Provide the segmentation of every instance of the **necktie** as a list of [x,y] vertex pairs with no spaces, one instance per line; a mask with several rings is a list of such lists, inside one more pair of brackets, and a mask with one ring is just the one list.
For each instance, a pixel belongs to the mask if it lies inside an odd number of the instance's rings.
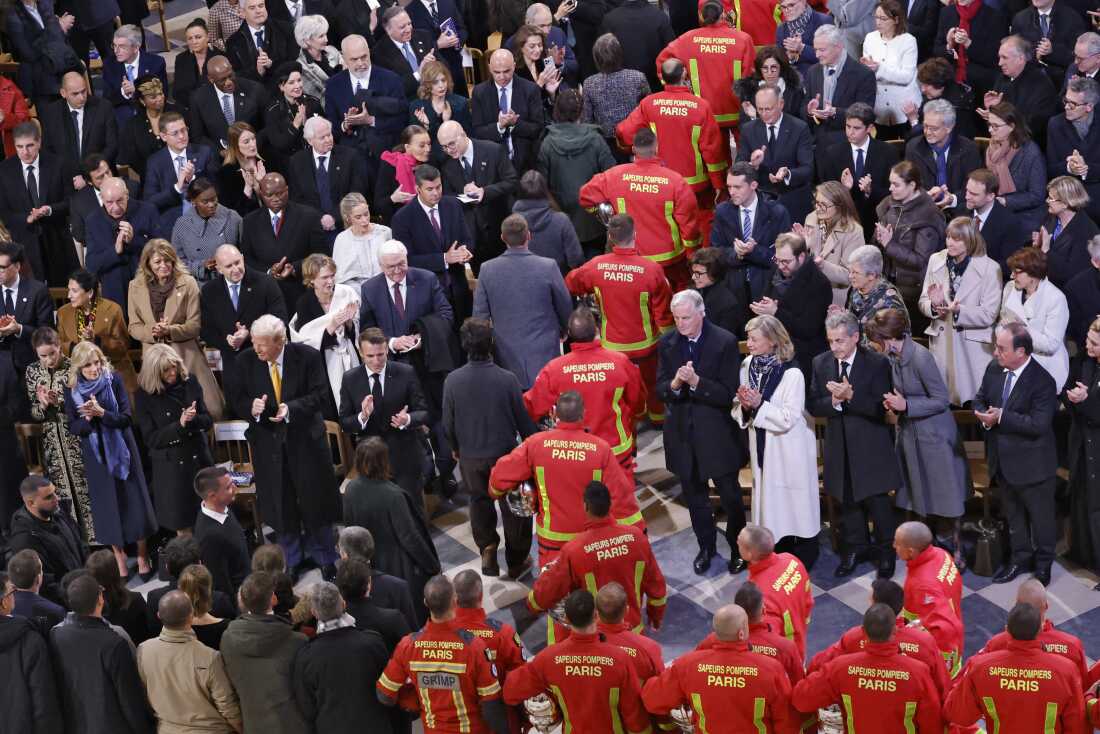
[[1014,374],[1012,371],[1006,371],[1000,406],[1003,409],[1007,402],[1010,396]]
[[1054,230],[1051,234],[1051,240],[1056,239],[1062,231],[1063,227],[1062,223],[1060,219],[1056,219],[1055,224]]
[[75,131],[76,151],[78,159],[80,157],[81,149],[81,137],[80,114],[80,110],[71,110],[71,114]]
[[234,283],[230,285],[230,295],[232,304],[235,311],[239,310],[239,293],[240,283]]
[[269,367],[271,380],[275,398],[277,404],[281,403],[281,392],[282,384],[281,377],[277,363],[271,363]]
[[326,167],[326,156],[319,156],[316,174],[316,184],[320,201],[322,212],[327,212],[332,209],[332,205],[330,185]]
[[374,400],[375,411],[372,413],[372,417],[378,413],[380,405],[383,395],[381,381],[381,376],[379,373],[371,374],[372,383],[371,388],[371,394]]
[[135,78],[135,69],[133,64],[127,64],[125,68],[127,77],[130,82],[133,82]]
[[35,173],[35,166],[30,164],[27,168],[26,184],[32,207],[33,208],[40,206],[39,189],[37,179]]
[[406,316],[404,303],[400,288],[400,283],[394,283],[393,288],[394,302],[395,308],[402,322],[404,321]]
[[15,315],[15,312],[13,296],[13,292],[11,288],[4,288],[4,305],[6,314]]
[[849,376],[848,367],[848,363],[844,361],[839,361],[839,366],[840,380],[842,381],[847,380]]
[[772,146],[775,142],[775,138],[776,134],[775,129],[775,125],[768,125],[768,144]]
[[181,173],[183,168],[185,159],[183,155],[179,155],[175,157],[176,169],[177,175]]
[[1039,19],[1041,31],[1043,37],[1048,37],[1050,32],[1050,22],[1049,15],[1045,14],[1040,14]]
[[697,358],[697,340],[689,340],[688,345],[689,359],[694,363]]
[[748,241],[751,237],[753,224],[749,209],[745,208],[742,208],[742,241]]
[[228,125],[232,125],[235,121],[235,112],[231,97],[227,94],[223,94],[221,97],[221,103],[223,114]]
[[301,10],[300,3],[296,0],[292,0],[289,4],[290,15],[295,22],[299,19]]
[[430,211],[430,217],[431,223],[438,239],[442,240],[442,236],[441,227],[437,215],[437,211],[434,207]]
[[271,220],[274,234],[277,236],[279,235],[281,227],[281,216],[278,214],[273,214]]
[[264,29],[259,29],[261,30],[256,31],[254,35],[257,51],[263,51],[265,46],[264,33]]
[[410,45],[407,42],[402,45],[402,52],[406,60],[414,72],[419,71],[419,65],[416,59],[415,55],[411,49]]
[[859,179],[863,178],[865,165],[864,152],[862,148],[861,148],[857,150],[855,166],[855,179],[858,186]]
[[500,112],[507,114],[509,110],[508,93],[506,87],[500,88],[499,107]]
[[472,167],[468,159],[464,156],[460,159],[462,165],[465,183],[472,183],[474,180]]
[[439,25],[438,14],[436,3],[433,1],[429,3],[429,11],[433,24],[437,26]]

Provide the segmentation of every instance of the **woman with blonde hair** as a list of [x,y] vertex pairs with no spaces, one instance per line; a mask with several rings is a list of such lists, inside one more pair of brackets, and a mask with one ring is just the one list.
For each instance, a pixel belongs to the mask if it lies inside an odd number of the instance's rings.
[[[1100,459],[1100,316],[1089,325],[1085,339],[1085,353],[1077,361],[1074,375],[1062,397],[1062,402],[1072,418],[1070,431],[1068,456],[1070,499],[1070,557],[1096,573],[1100,570],[1100,495],[1095,490],[1095,471]],[[1093,588],[1100,591],[1100,583]]]
[[211,614],[213,603],[213,580],[209,570],[201,564],[193,564],[184,568],[178,577],[177,588],[190,599],[194,612],[191,628],[199,642],[215,650],[219,650],[222,636],[232,620],[216,617]]
[[307,289],[298,300],[294,314],[289,323],[292,341],[306,344],[321,352],[327,367],[334,408],[339,404],[341,382],[345,372],[361,364],[357,346],[360,293],[350,286],[336,283],[336,263],[326,255],[312,254],[305,259],[302,266],[303,282]]
[[1046,253],[1050,282],[1060,289],[1076,274],[1087,270],[1091,267],[1087,244],[1100,230],[1087,213],[1090,197],[1083,183],[1075,177],[1059,176],[1048,182],[1046,203],[1049,215],[1039,231],[1032,234],[1032,243]]
[[848,189],[836,181],[827,181],[815,187],[815,209],[806,218],[805,225],[794,223],[792,230],[803,237],[818,266],[832,284],[833,304],[841,307],[845,305],[849,288],[848,256],[857,248],[865,245],[865,236],[854,202]]
[[80,439],[97,542],[112,546],[120,573],[124,578],[129,575],[125,545],[136,542],[138,557],[138,572],[146,581],[154,571],[149,561],[145,539],[157,530],[137,445],[132,432],[131,406],[121,379],[113,369],[100,348],[92,342],[82,341],[73,348],[64,402],[69,432]]
[[429,61],[421,65],[419,85],[417,89],[417,99],[410,102],[409,109],[410,115],[409,124],[418,124],[427,129],[432,141],[431,159],[438,162],[447,159],[437,141],[438,130],[444,121],[454,120],[461,125],[468,135],[472,135],[473,127],[469,101],[464,97],[454,94],[454,85],[451,73],[446,64],[440,61]]
[[817,559],[817,536],[820,526],[815,434],[805,407],[805,379],[794,358],[794,347],[786,329],[776,317],[764,314],[751,319],[746,326],[748,353],[740,368],[740,386],[734,401],[732,415],[741,428],[748,429],[753,485],[750,522],[769,528],[780,542],[777,547],[796,554],[809,569]]
[[948,224],[946,231],[946,248],[932,255],[929,261],[918,305],[922,313],[931,320],[924,333],[929,339],[929,350],[935,359],[947,388],[951,404],[961,406],[969,402],[977,392],[986,368],[992,358],[993,330],[1000,310],[1002,281],[999,263],[986,255],[986,244],[974,220],[969,217],[957,217]]
[[192,481],[199,469],[213,465],[206,433],[214,423],[204,404],[201,388],[196,378],[191,375],[179,354],[169,344],[153,344],[144,353],[139,378],[140,388],[136,396],[134,416],[152,463],[152,488],[157,519],[161,527],[176,531],[177,535],[190,535],[201,502],[193,489]]
[[171,244],[166,240],[157,238],[149,241],[142,253],[137,274],[130,283],[128,292],[129,330],[131,336],[142,343],[143,358],[151,346],[158,343],[171,345],[180,356],[189,373],[195,376],[201,386],[206,407],[216,421],[223,415],[224,399],[198,341],[201,326],[200,305],[200,290],[193,276],[188,273]]
[[353,192],[346,195],[340,202],[340,214],[345,229],[336,236],[333,247],[333,257],[337,270],[337,283],[351,287],[358,293],[362,283],[381,272],[377,254],[381,245],[392,238],[392,231],[388,226],[372,223],[370,208],[363,193]]

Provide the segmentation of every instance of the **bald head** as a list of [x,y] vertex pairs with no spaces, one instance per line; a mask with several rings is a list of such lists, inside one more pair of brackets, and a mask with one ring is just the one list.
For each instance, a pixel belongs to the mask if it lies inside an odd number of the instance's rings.
[[900,559],[908,561],[917,556],[932,544],[933,536],[928,526],[918,521],[909,521],[903,523],[896,528],[894,545]]
[[715,613],[713,620],[713,629],[719,640],[727,642],[746,640],[748,636],[748,617],[743,608],[734,604],[724,606]]
[[73,71],[69,71],[63,76],[60,90],[60,94],[68,103],[71,108],[76,110],[83,109],[86,103],[88,96],[88,88],[83,74]]
[[1027,604],[1036,608],[1044,617],[1048,606],[1046,589],[1041,582],[1034,578],[1030,578],[1022,584],[1018,590],[1016,598],[1017,603],[1023,604]]
[[511,81],[515,68],[515,58],[509,50],[505,49],[498,49],[491,54],[489,62],[489,70],[495,84],[500,88],[507,86]]
[[193,607],[190,598],[180,590],[173,590],[163,596],[158,605],[158,617],[165,628],[176,630],[189,628],[193,614]]
[[461,124],[454,120],[448,120],[440,125],[437,135],[437,141],[439,145],[447,155],[457,160],[464,156],[469,146],[469,140]]
[[109,177],[103,181],[100,187],[101,196],[109,193],[113,194],[122,195],[128,194],[128,190],[123,179],[116,177]]
[[599,617],[604,623],[616,624],[622,621],[625,615],[627,607],[627,595],[625,590],[618,582],[610,582],[599,590],[596,597],[596,606]]

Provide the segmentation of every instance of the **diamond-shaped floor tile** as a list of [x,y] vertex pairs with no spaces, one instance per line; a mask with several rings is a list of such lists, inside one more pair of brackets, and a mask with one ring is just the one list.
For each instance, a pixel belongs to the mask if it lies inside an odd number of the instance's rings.
[[843,632],[862,622],[862,613],[856,611],[842,601],[827,594],[816,599],[809,628],[807,634],[807,644],[806,657],[807,661],[837,640]]
[[993,602],[985,598],[980,594],[974,594],[962,599],[963,618],[965,625],[965,658],[973,655],[995,634],[1003,630],[1007,615],[1007,611]]

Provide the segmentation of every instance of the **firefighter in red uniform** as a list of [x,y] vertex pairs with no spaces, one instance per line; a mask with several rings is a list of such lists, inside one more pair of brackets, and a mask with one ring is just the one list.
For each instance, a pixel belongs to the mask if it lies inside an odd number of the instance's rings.
[[504,699],[507,704],[515,705],[540,694],[547,694],[555,702],[562,720],[562,731],[580,734],[614,732],[630,734],[651,734],[651,725],[641,701],[638,679],[625,652],[621,648],[601,640],[596,630],[595,603],[592,594],[585,590],[575,590],[565,601],[565,614],[573,633],[565,640],[549,646],[509,676],[504,689]]
[[950,676],[954,678],[960,670],[964,645],[964,629],[961,606],[962,580],[951,553],[932,545],[933,536],[931,530],[921,522],[911,521],[900,524],[895,532],[894,547],[899,558],[907,563],[907,573],[904,589],[904,607],[901,613],[908,623],[917,622],[934,637],[944,658]]
[[636,248],[641,255],[662,266],[674,292],[690,287],[687,261],[700,243],[697,202],[694,193],[679,173],[663,165],[659,159],[656,133],[643,127],[634,135],[633,144],[634,159],[632,163],[619,165],[594,176],[580,189],[579,203],[592,210],[602,203],[609,203],[618,214],[629,213],[636,220]]
[[425,603],[431,616],[423,629],[402,638],[376,685],[378,698],[385,705],[394,706],[400,702],[403,708],[419,712],[426,734],[507,734],[508,728],[504,709],[500,701],[501,687],[484,643],[472,633],[457,627],[454,622],[456,601],[454,585],[444,576],[439,575],[430,579],[424,587]]
[[611,445],[612,450],[631,482],[633,481],[636,430],[636,417],[645,407],[646,389],[639,370],[625,354],[604,348],[597,337],[595,318],[587,307],[581,305],[571,314],[568,324],[571,351],[550,361],[538,374],[532,387],[524,395],[524,405],[535,422],[550,414],[559,396],[569,390],[579,392],[585,404],[585,428]]
[[[777,27],[782,18],[779,3],[775,0],[722,0],[725,15],[730,18],[737,28],[749,35],[755,46],[775,45]],[[822,12],[828,12],[825,0],[811,0],[810,5]],[[699,5],[700,13],[707,0],[700,0]]]
[[747,615],[738,605],[728,605],[718,610],[713,619],[713,629],[717,640],[712,646],[682,655],[658,676],[649,680],[643,688],[643,702],[653,715],[665,716],[684,705],[691,711],[691,720],[697,732],[763,732],[767,734],[792,734],[799,731],[799,718],[791,706],[791,685],[780,664],[775,660],[752,651],[750,647]]
[[1047,734],[1081,734],[1086,731],[1084,701],[1079,673],[1075,665],[1064,657],[1046,652],[1037,637],[1041,624],[1041,613],[1031,604],[1016,604],[1008,614],[1007,629],[1012,639],[1004,649],[975,656],[946,698],[944,714],[953,725],[970,726],[980,717],[985,719],[986,731],[1007,734],[1011,732],[1043,732]]
[[837,657],[796,685],[793,694],[794,707],[803,712],[808,713],[839,703],[845,726],[842,730],[853,734],[884,732],[914,734],[942,734],[943,728],[940,707],[941,700],[926,664],[900,653],[895,638],[895,613],[885,604],[874,604],[865,612],[863,626],[869,640],[863,650]]
[[730,158],[728,139],[721,131],[709,102],[692,92],[685,65],[676,59],[668,59],[660,67],[664,89],[644,97],[636,108],[616,127],[616,135],[624,147],[631,147],[637,130],[648,127],[656,134],[664,164],[681,175],[695,193],[698,206],[698,226],[703,247],[708,243],[716,196],[726,196],[725,174]]
[[492,499],[499,499],[525,481],[534,479],[538,496],[535,529],[538,539],[540,567],[555,560],[563,545],[584,531],[586,520],[583,510],[583,488],[593,480],[604,482],[610,490],[612,499],[612,515],[618,524],[644,526],[634,491],[606,441],[583,430],[584,401],[576,391],[570,391],[560,395],[556,407],[557,425],[553,430],[536,433],[495,464],[490,475],[489,492]]
[[750,523],[738,533],[737,544],[741,558],[748,564],[749,580],[754,582],[764,595],[765,617],[774,619],[781,634],[796,643],[801,659],[805,658],[806,632],[814,604],[809,573],[801,561],[790,553],[774,553],[775,540],[769,529]]
[[607,486],[603,482],[592,481],[584,489],[584,509],[587,520],[584,531],[565,544],[555,562],[539,576],[527,598],[528,609],[536,613],[550,609],[573,590],[584,587],[594,594],[608,582],[617,582],[632,590],[625,618],[626,626],[637,633],[643,629],[641,614],[644,594],[646,612],[651,628],[660,629],[666,606],[666,583],[644,533],[636,528],[619,524],[611,516],[612,498]]
[[628,610],[628,596],[625,589],[620,583],[613,581],[602,586],[596,596],[597,630],[607,642],[620,647],[627,653],[638,677],[640,686],[650,678],[660,673],[665,668],[661,646],[658,642],[632,630],[625,618]]
[[[890,579],[875,579],[872,583],[871,604],[885,604],[893,610],[896,616],[895,640],[901,653],[924,662],[929,669],[941,699],[946,693],[950,684],[947,669],[935,639],[926,630],[909,626],[901,615],[904,596],[902,587]],[[810,673],[820,669],[828,662],[842,655],[860,651],[866,647],[868,639],[862,626],[855,626],[845,632],[837,642],[814,656],[808,668]]]
[[624,353],[638,366],[647,390],[648,416],[654,424],[663,423],[665,406],[657,399],[655,386],[658,356],[657,345],[662,334],[670,330],[673,324],[670,307],[672,293],[662,268],[638,254],[634,246],[635,237],[633,218],[628,214],[615,214],[609,221],[607,230],[608,242],[614,246],[611,253],[595,257],[566,275],[566,284],[571,293],[576,296],[594,293],[602,314],[601,343],[604,348]]

